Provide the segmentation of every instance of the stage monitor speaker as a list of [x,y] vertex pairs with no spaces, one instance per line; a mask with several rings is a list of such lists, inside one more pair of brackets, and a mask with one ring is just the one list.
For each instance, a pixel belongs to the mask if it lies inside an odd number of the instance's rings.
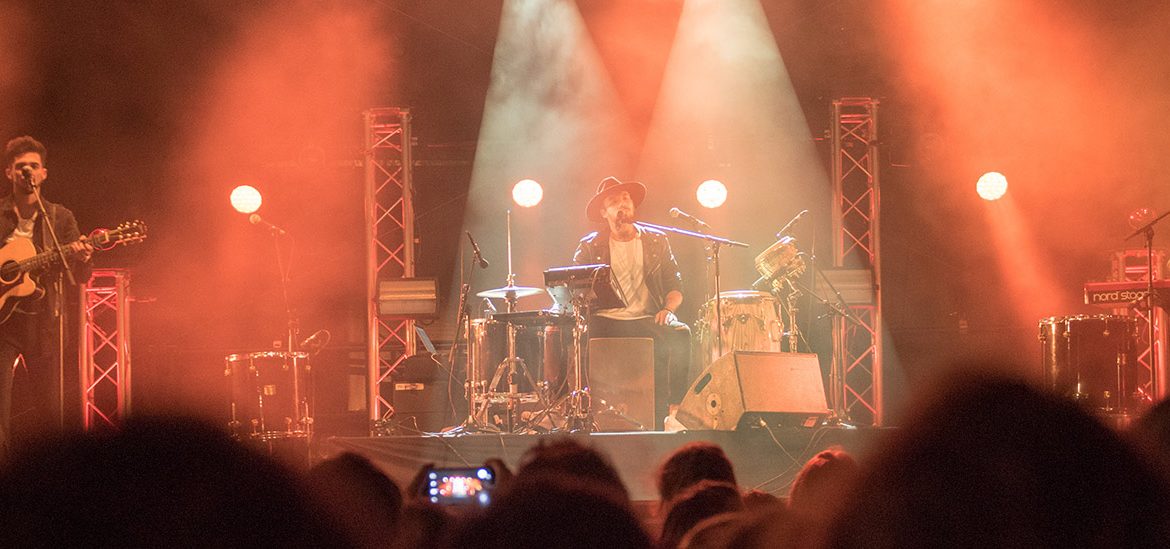
[[599,431],[649,431],[655,429],[654,359],[653,340],[649,338],[591,338],[589,342],[589,380],[590,394],[596,423]]
[[685,428],[693,430],[736,430],[758,425],[762,419],[770,426],[816,426],[829,413],[818,358],[815,354],[779,353],[739,351],[725,354],[710,365],[692,384],[680,405],[675,417]]

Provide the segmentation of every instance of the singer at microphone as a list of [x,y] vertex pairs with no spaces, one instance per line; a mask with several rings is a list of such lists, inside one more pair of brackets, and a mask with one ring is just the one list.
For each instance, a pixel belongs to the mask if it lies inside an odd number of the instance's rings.
[[[58,322],[69,297],[78,295],[77,284],[86,282],[90,277],[86,265],[95,247],[82,236],[75,215],[69,208],[39,195],[35,189],[47,181],[46,148],[35,138],[26,135],[7,140],[4,152],[4,171],[10,190],[0,196],[0,246],[7,256],[2,262],[16,284],[4,284],[3,297],[15,308],[3,307],[0,311],[0,365],[7,369],[7,383],[0,383],[0,410],[13,409],[13,364],[23,355],[25,367],[21,369],[33,375],[17,376],[16,386],[26,395],[36,395],[38,399],[16,416],[25,427],[46,427],[59,424],[62,407],[59,376],[47,375],[53,372],[59,373],[64,343],[77,335],[61,328]],[[0,417],[0,448],[18,449],[21,445],[13,442],[10,413],[2,413]],[[41,292],[41,298],[20,300],[22,279],[36,283],[27,285],[28,292]]]
[[[587,333],[590,338],[649,338],[653,340],[654,376],[661,381],[655,385],[655,424],[660,430],[671,406],[681,401],[689,385],[690,353],[690,329],[675,316],[683,301],[681,275],[666,234],[654,228],[635,223],[637,208],[645,199],[646,187],[638,182],[624,182],[608,176],[600,184],[585,210],[587,219],[602,226],[601,230],[590,233],[580,240],[572,261],[578,265],[610,265],[610,285],[615,286],[624,303],[619,307],[590,311]],[[622,365],[630,369],[639,368],[637,363]]]

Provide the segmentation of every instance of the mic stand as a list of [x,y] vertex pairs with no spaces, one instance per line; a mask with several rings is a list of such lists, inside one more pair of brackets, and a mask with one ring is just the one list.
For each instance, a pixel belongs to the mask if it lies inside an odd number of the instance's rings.
[[[845,406],[844,397],[844,380],[845,380],[843,344],[842,337],[838,334],[834,343],[834,352],[835,358],[831,365],[830,372],[831,415],[826,422],[840,426],[853,428]],[[824,272],[816,265],[815,256],[809,256],[809,262],[814,273],[814,278],[819,275],[836,297],[836,301],[831,301],[822,297],[814,290],[797,281],[793,283],[795,287],[799,288],[830,309],[829,315],[838,315],[857,326],[864,327],[863,321],[847,309],[848,305],[843,296]]]
[[[56,397],[57,427],[64,428],[64,387],[65,321],[63,313],[64,287],[62,278],[59,274],[54,282],[55,294],[52,305],[52,314],[57,323],[57,348]],[[34,183],[30,176],[28,180],[40,214],[42,224],[49,235],[58,260],[66,277],[72,286],[76,287],[77,283],[60,242],[41,196],[39,184]]]
[[[465,260],[466,252],[465,245],[461,245],[460,262],[460,276],[461,280],[459,305],[457,309],[456,332],[448,353],[448,363],[451,367],[450,374],[454,378],[454,368],[460,337],[460,332],[464,332],[465,364],[465,393],[467,400],[467,416],[461,424],[444,432],[443,434],[459,436],[489,430],[477,419],[476,399],[481,381],[476,370],[471,352],[470,342],[472,335],[472,316],[470,310],[470,293],[472,286],[477,258],[473,256],[472,261],[476,263],[469,269],[470,273],[465,275],[468,271]],[[485,411],[487,403],[485,398]]]
[[709,243],[711,260],[714,266],[714,270],[716,322],[715,331],[717,352],[720,357],[723,353],[722,338],[722,317],[721,313],[722,305],[720,293],[720,281],[721,277],[719,255],[720,246],[726,245],[728,246],[748,248],[748,244],[698,232],[690,231],[674,227],[659,225],[640,221],[632,223],[637,226],[646,227],[703,240]]
[[1158,370],[1159,364],[1158,357],[1155,351],[1155,303],[1159,300],[1155,299],[1153,251],[1153,240],[1155,235],[1154,226],[1170,214],[1170,209],[1131,233],[1125,240],[1128,240],[1140,234],[1144,234],[1145,238],[1147,257],[1147,285],[1146,304],[1148,331],[1148,350],[1150,358],[1151,384],[1155,403],[1166,395],[1160,386],[1162,378]]
[[[301,387],[301,374],[306,365],[299,364],[300,358],[297,352],[300,330],[299,319],[296,315],[289,299],[288,284],[291,271],[295,240],[287,233],[271,230],[276,257],[283,305],[285,310],[287,353],[284,359],[284,367],[292,372],[292,389],[294,405],[297,411],[299,426],[306,435],[306,460],[309,456],[312,439],[312,411],[308,399],[304,399],[302,393],[308,387]],[[287,235],[289,240],[287,263],[281,252],[281,234]],[[307,353],[304,358],[307,362]]]

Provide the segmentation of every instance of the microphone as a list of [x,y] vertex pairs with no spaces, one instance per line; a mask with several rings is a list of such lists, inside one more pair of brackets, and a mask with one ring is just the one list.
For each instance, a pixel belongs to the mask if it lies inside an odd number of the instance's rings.
[[683,218],[701,227],[710,228],[710,226],[701,220],[683,211],[676,207],[669,209],[669,216],[676,218]]
[[25,181],[30,187],[35,188],[36,184],[33,178],[34,173],[34,169],[30,166],[23,166],[20,172],[22,177]]
[[258,214],[253,213],[249,217],[249,222],[254,225],[267,227],[273,234],[281,235],[286,235],[287,233],[285,230],[265,220]]
[[483,256],[476,242],[469,231],[465,231],[466,234],[471,244],[474,258],[480,268],[485,269],[489,267],[489,263]]
[[299,343],[299,348],[316,348],[318,351],[326,346],[329,342],[331,338],[331,334],[327,329],[322,329],[317,331]]
[[794,224],[798,221],[810,211],[806,209],[800,212],[793,218],[776,234],[776,238],[779,239],[783,238]]

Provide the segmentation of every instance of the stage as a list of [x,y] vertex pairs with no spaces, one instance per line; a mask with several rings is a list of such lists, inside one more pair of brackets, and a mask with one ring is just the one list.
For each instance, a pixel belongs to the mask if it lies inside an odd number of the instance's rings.
[[660,463],[677,448],[689,442],[706,441],[717,444],[723,448],[734,465],[739,484],[746,489],[757,489],[783,496],[803,463],[818,452],[836,444],[855,455],[864,454],[884,430],[878,428],[804,427],[776,427],[770,432],[759,427],[740,431],[687,431],[675,433],[657,432],[529,435],[489,434],[448,436],[331,437],[323,445],[327,456],[350,451],[368,458],[402,487],[406,487],[422,465],[430,463],[440,466],[475,466],[491,458],[500,458],[514,471],[526,450],[548,438],[568,436],[600,450],[612,461],[627,487],[633,501],[658,500],[655,484],[655,472]]

